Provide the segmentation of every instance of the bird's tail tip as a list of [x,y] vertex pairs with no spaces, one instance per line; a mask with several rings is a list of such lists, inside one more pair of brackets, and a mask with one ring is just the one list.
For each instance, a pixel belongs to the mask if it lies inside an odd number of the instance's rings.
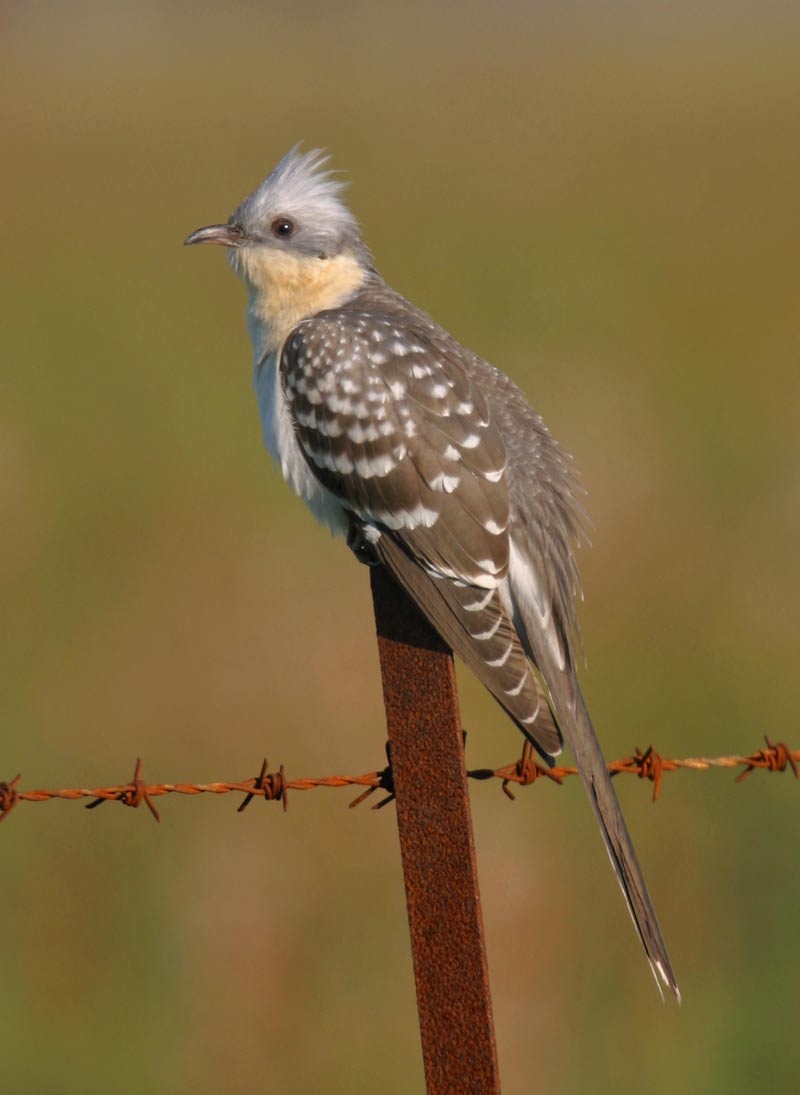
[[679,1005],[683,1002],[679,986],[668,962],[666,963],[659,959],[655,958],[649,958],[650,964],[659,993],[664,1002],[664,988],[671,992]]

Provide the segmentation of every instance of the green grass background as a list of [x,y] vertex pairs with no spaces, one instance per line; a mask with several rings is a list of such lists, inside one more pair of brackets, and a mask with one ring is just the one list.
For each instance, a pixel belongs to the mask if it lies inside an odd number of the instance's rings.
[[[582,470],[595,530],[582,556],[587,695],[609,757],[652,743],[667,756],[753,751],[765,732],[798,745],[798,193],[800,189],[798,22],[790,4],[318,4],[5,3],[0,16],[3,226],[0,349],[0,778],[22,771],[26,788],[123,782],[139,754],[151,779],[199,781],[254,775],[264,754],[294,777],[368,770],[382,764],[384,729],[367,575],[291,498],[261,448],[240,289],[218,251],[183,251],[190,230],[224,218],[295,140],[329,148],[352,179],[350,197],[385,277],[521,383]],[[233,799],[160,799],[163,823],[110,806],[90,814],[73,804],[21,805],[0,830],[0,1049],[4,1089],[25,1095],[242,1092],[418,1093],[423,1083],[394,812],[347,811],[348,792],[295,793],[289,815],[258,802],[238,817]],[[800,1061],[797,1038],[800,789],[791,777],[756,776],[738,788],[725,772],[668,777],[656,808],[646,784],[618,786],[684,990],[683,1008],[660,1004],[578,784],[536,786],[510,805],[494,786],[471,788],[504,1091],[737,1093],[793,1090]],[[506,764],[520,748],[515,730],[465,673],[461,697],[472,765]]]

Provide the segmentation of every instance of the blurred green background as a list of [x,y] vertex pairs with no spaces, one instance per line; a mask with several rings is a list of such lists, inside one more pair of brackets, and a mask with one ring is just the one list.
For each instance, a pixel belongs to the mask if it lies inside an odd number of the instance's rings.
[[[385,277],[521,383],[582,470],[595,530],[582,557],[587,696],[609,757],[652,743],[667,756],[751,752],[765,733],[797,745],[799,506],[797,288],[800,90],[797,6],[772,3],[406,5],[106,2],[4,4],[0,15],[3,233],[0,428],[2,779],[22,771],[26,788],[124,782],[139,754],[151,779],[199,781],[255,775],[264,754],[294,777],[369,770],[383,763],[384,726],[367,575],[293,500],[263,453],[251,383],[243,294],[218,251],[183,251],[182,240],[194,227],[223,219],[295,141],[328,148],[352,180],[350,198]],[[21,805],[0,830],[0,1048],[4,1089],[17,1093],[132,1092],[421,1092],[423,1083],[394,812],[347,811],[348,792],[295,793],[289,814],[257,802],[241,817],[232,798],[160,799],[163,823],[110,806],[90,815],[74,804]],[[536,786],[510,805],[494,786],[471,788],[505,1092],[787,1092],[797,1084],[799,786],[789,777],[755,776],[740,787],[720,773],[669,776],[656,808],[645,783],[618,786],[685,993],[683,1008],[660,1004],[578,784]],[[462,703],[471,765],[509,763],[521,743],[497,707],[462,673]]]

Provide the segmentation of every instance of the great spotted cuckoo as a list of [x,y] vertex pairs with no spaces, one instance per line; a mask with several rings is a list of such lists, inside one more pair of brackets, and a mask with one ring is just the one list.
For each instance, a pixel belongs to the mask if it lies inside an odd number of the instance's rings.
[[580,583],[573,553],[582,527],[575,480],[565,454],[516,385],[383,282],[342,195],[343,186],[326,168],[322,153],[291,151],[225,223],[199,229],[185,243],[221,243],[248,290],[247,322],[254,350],[254,377],[266,446],[289,484],[324,525],[345,537],[359,558],[385,566],[443,638],[475,674],[548,763],[562,750],[562,734],[575,758],[613,866],[655,975],[679,997],[678,989],[649,895],[576,677],[574,596]]

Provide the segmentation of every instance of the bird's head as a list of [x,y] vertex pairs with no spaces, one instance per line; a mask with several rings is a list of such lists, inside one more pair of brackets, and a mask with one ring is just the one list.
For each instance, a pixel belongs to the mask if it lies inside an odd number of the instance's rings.
[[301,153],[297,146],[286,155],[258,188],[240,204],[226,223],[201,228],[185,239],[186,244],[212,243],[228,247],[230,265],[244,279],[250,292],[251,306],[271,326],[285,327],[289,319],[295,322],[318,311],[339,305],[357,290],[371,268],[371,259],[359,233],[357,221],[341,197],[345,184],[326,169],[328,157],[319,150]]

